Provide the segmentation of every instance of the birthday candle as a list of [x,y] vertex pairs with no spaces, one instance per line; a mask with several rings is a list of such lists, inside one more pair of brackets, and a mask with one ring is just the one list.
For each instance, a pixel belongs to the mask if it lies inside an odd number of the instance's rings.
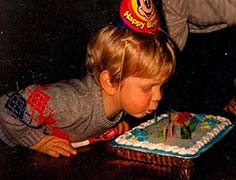
[[162,128],[164,128],[163,131],[163,141],[166,142],[167,136],[167,130],[166,126],[164,127]]
[[170,122],[169,127],[170,135],[170,139],[174,138],[173,137],[173,126],[172,122]]
[[157,137],[159,138],[163,138],[163,129],[160,127],[158,127],[157,130]]
[[154,116],[154,121],[157,125],[157,115],[155,111]]

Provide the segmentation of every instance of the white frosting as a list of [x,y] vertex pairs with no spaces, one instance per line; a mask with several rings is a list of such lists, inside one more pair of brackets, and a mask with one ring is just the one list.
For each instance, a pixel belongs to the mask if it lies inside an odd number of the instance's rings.
[[[161,151],[168,152],[176,153],[182,155],[193,155],[195,154],[203,147],[208,143],[217,135],[228,126],[232,124],[230,120],[223,117],[217,116],[216,118],[220,123],[209,132],[206,133],[201,139],[197,140],[195,144],[188,148],[182,147],[181,147],[174,145],[172,146],[167,144],[161,143],[153,143],[146,141],[139,141],[132,139],[133,138],[129,139],[127,137],[131,135],[131,131],[132,131],[137,128],[142,129],[154,123],[156,122],[152,119],[145,122],[134,128],[128,132],[122,135],[115,139],[115,142],[118,144],[128,146],[137,147],[142,148],[145,152],[145,149]],[[162,116],[157,117],[157,121],[169,116],[166,114],[160,115]]]

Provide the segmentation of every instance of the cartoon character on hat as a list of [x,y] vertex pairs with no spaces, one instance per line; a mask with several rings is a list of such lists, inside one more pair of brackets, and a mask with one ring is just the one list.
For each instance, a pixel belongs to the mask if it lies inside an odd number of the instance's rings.
[[114,24],[122,28],[129,28],[137,32],[150,33],[157,31],[159,28],[159,21],[155,5],[153,1],[154,0],[121,0],[120,5],[119,12],[119,16],[115,23]]
[[156,11],[153,3],[152,0],[137,0],[138,8],[138,12],[143,16],[149,20],[155,15]]

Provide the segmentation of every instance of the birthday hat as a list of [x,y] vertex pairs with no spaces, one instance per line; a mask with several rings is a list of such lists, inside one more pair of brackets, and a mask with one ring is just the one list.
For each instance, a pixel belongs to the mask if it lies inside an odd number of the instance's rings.
[[157,31],[159,28],[159,21],[157,12],[155,4],[154,4],[153,0],[121,0],[120,4],[119,13],[114,22],[112,23],[115,25],[122,28],[129,28],[137,32],[150,33]]

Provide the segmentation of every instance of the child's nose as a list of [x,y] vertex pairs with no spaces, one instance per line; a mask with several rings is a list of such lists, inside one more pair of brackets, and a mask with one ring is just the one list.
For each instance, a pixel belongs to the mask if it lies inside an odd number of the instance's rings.
[[162,92],[159,90],[154,92],[152,97],[152,101],[156,101],[159,102],[161,100],[162,96]]

